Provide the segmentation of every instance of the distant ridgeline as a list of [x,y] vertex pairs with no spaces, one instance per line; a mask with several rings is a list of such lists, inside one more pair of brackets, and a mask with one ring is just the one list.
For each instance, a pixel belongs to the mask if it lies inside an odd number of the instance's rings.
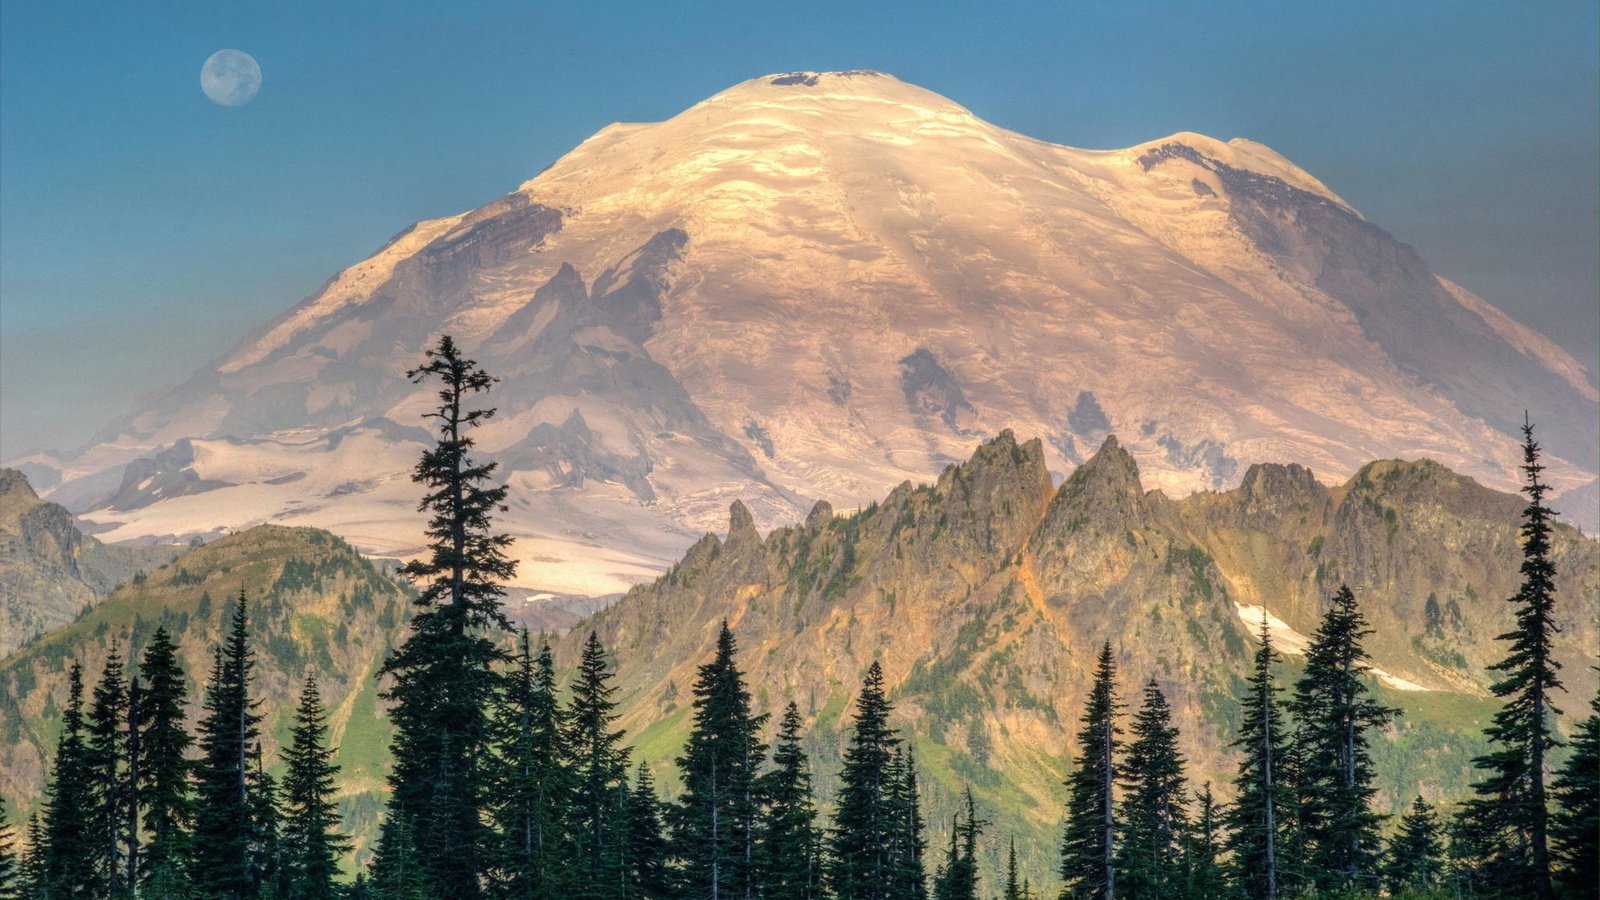
[[[1161,846],[1172,868],[1118,857],[1122,879],[1167,879],[1164,896],[1204,896],[1250,848],[1246,827],[1225,828],[1228,804],[1250,800],[1249,750],[1232,744],[1253,727],[1251,672],[1262,629],[1280,656],[1266,670],[1282,687],[1314,685],[1343,584],[1370,630],[1354,628],[1354,680],[1363,696],[1399,711],[1366,727],[1365,810],[1410,814],[1403,834],[1414,836],[1430,821],[1416,799],[1452,812],[1484,776],[1472,766],[1502,701],[1491,694],[1522,579],[1524,499],[1487,489],[1432,462],[1375,461],[1342,486],[1326,487],[1299,465],[1255,465],[1237,489],[1174,500],[1142,489],[1133,459],[1112,439],[1056,489],[1037,440],[1019,444],[1007,431],[926,486],[902,485],[881,502],[844,517],[820,503],[804,523],[761,537],[744,505],[734,502],[727,536],[707,535],[664,575],[567,633],[542,660],[503,633],[490,745],[501,756],[529,745],[513,726],[545,697],[553,725],[541,758],[556,761],[548,819],[560,877],[582,880],[581,838],[612,842],[637,897],[721,863],[717,841],[770,842],[815,863],[811,885],[861,886],[860,865],[913,866],[964,898],[969,874],[982,877],[982,894],[1053,896],[1060,877],[1063,816],[1081,839],[1092,794],[1096,699],[1119,702],[1115,832],[1136,847]],[[379,671],[411,631],[413,591],[384,576],[339,538],[313,529],[261,526],[187,551],[0,662],[0,788],[11,813],[52,810],[40,797],[70,733],[69,673],[81,663],[85,707],[114,650],[133,672],[160,627],[173,638],[191,725],[205,714],[235,597],[244,596],[261,770],[290,780],[296,694],[315,677],[337,769],[327,800],[353,844],[343,870],[417,855],[393,809],[379,842],[395,731]],[[1554,592],[1550,651],[1567,686],[1554,727],[1581,751],[1579,721],[1593,696],[1600,545],[1559,523],[1548,533]],[[1319,872],[1335,844],[1302,806],[1317,774],[1308,722],[1283,712],[1281,891],[1327,881]],[[1154,753],[1183,761],[1185,817],[1153,831],[1134,801],[1154,789]],[[708,840],[698,804],[743,789],[730,831]],[[803,877],[758,852],[719,878]],[[482,841],[502,842],[516,811],[499,807],[503,784],[483,811]],[[577,805],[612,801],[624,833],[601,832]],[[1406,880],[1369,842],[1353,866]],[[741,757],[704,732],[708,716],[748,743]],[[483,879],[513,878],[506,856],[484,853]],[[613,746],[578,745],[586,715],[593,735],[624,730]],[[708,776],[699,767],[738,756],[737,773]],[[1210,782],[1216,810],[1206,834],[1200,788]],[[867,841],[820,829],[830,823],[874,832]]]

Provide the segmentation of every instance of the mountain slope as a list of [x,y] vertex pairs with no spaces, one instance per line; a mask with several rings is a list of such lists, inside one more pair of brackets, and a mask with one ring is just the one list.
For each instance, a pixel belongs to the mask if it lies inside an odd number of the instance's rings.
[[65,507],[40,500],[20,471],[0,468],[0,659],[32,637],[67,623],[138,571],[155,568],[176,556],[177,548],[108,546],[80,532]]
[[502,414],[480,437],[525,499],[509,514],[526,587],[580,595],[617,592],[664,569],[738,497],[763,528],[799,518],[814,499],[855,506],[961,458],[975,437],[1005,428],[1044,436],[1045,467],[1062,478],[1115,428],[1151,483],[1176,495],[1237,485],[1245,460],[1294,460],[1343,478],[1375,456],[1429,457],[1502,489],[1515,485],[1513,428],[1525,407],[1543,424],[1558,490],[1591,482],[1599,468],[1600,400],[1591,370],[1488,304],[1430,273],[1423,261],[1311,176],[1262,144],[1182,133],[1119,151],[1088,151],[1050,144],[993,126],[948,99],[878,72],[769,75],[736,85],[661,123],[610,125],[507,196],[471,212],[417,224],[177,388],[109,428],[95,446],[67,460],[30,459],[63,472],[55,495],[104,529],[110,539],[197,533],[267,521],[328,526],[370,552],[405,556],[422,543],[405,474],[426,438],[417,426],[430,395],[402,377],[434,335],[448,330],[502,382],[493,400]]
[[[1369,640],[1382,697],[1407,715],[1375,742],[1383,804],[1395,807],[1421,792],[1433,798],[1462,796],[1491,711],[1486,666],[1505,654],[1495,637],[1509,628],[1520,557],[1517,533],[1521,502],[1429,462],[1375,461],[1342,486],[1324,487],[1303,466],[1254,465],[1236,490],[1173,499],[1143,488],[1135,460],[1113,438],[1058,489],[1052,489],[1039,440],[1020,445],[1004,433],[928,486],[905,484],[862,512],[838,518],[823,504],[801,526],[779,529],[762,539],[743,506],[734,505],[726,538],[707,536],[656,583],[639,587],[590,623],[618,656],[626,725],[646,759],[668,763],[687,728],[688,689],[724,618],[734,627],[753,694],[767,711],[794,699],[812,722],[811,746],[826,796],[843,744],[850,700],[871,660],[881,661],[897,715],[927,769],[929,822],[945,822],[967,783],[996,818],[996,834],[1016,833],[1041,873],[1051,856],[1063,799],[1060,785],[1100,644],[1112,642],[1125,700],[1153,676],[1170,699],[1194,778],[1221,781],[1233,771],[1229,750],[1255,632],[1265,612],[1288,659],[1287,679],[1337,585],[1349,583],[1377,633]],[[1573,699],[1593,695],[1600,546],[1565,526],[1557,531],[1559,654]],[[561,656],[571,665],[584,635],[582,628],[566,637]]]

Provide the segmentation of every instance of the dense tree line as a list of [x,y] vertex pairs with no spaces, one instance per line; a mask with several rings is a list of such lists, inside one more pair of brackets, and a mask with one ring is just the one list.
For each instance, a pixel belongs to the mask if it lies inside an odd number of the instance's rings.
[[1372,633],[1348,587],[1333,594],[1293,685],[1279,686],[1266,620],[1239,705],[1238,766],[1228,804],[1189,782],[1171,709],[1158,681],[1146,681],[1131,715],[1118,695],[1117,652],[1109,642],[1099,652],[1064,800],[1058,891],[1044,891],[1022,879],[1014,841],[991,885],[980,878],[979,845],[991,825],[968,790],[931,867],[915,753],[899,734],[881,666],[871,663],[855,699],[828,822],[820,814],[798,708],[789,702],[775,724],[754,707],[726,621],[693,686],[689,736],[675,763],[676,796],[664,799],[648,766],[636,765],[618,721],[614,661],[592,631],[565,690],[549,645],[526,632],[506,641],[499,587],[514,570],[490,524],[506,489],[490,486],[494,466],[473,463],[471,429],[492,415],[465,402],[494,382],[444,338],[413,377],[440,379],[439,442],[418,465],[433,552],[406,569],[423,586],[409,637],[384,667],[395,730],[390,798],[374,853],[351,881],[339,876],[350,847],[333,802],[338,773],[317,682],[305,679],[278,781],[267,770],[258,738],[262,716],[250,695],[254,660],[245,595],[230,607],[192,736],[185,723],[185,676],[169,633],[157,630],[130,677],[114,651],[89,698],[75,664],[45,799],[19,841],[0,813],[0,898],[336,898],[593,898],[597,900],[925,900],[1347,896],[1594,896],[1600,822],[1600,699],[1577,729],[1565,766],[1549,775],[1559,677],[1549,652],[1554,592],[1538,445],[1525,427],[1524,577],[1494,693],[1507,701],[1491,726],[1476,793],[1449,818],[1419,796],[1393,825],[1375,811],[1370,740],[1399,713],[1374,699],[1364,641]]

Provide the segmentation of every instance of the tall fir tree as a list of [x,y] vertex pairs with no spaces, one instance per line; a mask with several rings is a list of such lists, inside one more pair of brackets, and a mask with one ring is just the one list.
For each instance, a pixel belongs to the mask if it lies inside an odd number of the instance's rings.
[[[671,866],[671,848],[664,826],[664,808],[657,794],[651,772],[647,766],[640,765],[629,798],[625,886],[623,895],[626,900],[669,900],[677,896],[680,888],[678,875]],[[688,896],[702,896],[691,892]]]
[[1286,754],[1287,742],[1272,666],[1278,657],[1272,646],[1267,620],[1263,615],[1259,641],[1246,695],[1241,700],[1242,712],[1239,736],[1233,746],[1243,753],[1234,783],[1237,798],[1223,817],[1229,834],[1224,844],[1230,856],[1233,879],[1241,892],[1252,900],[1273,900],[1280,894],[1279,850],[1283,834],[1282,810],[1284,789],[1278,778],[1277,767]]
[[1060,873],[1064,884],[1062,898],[1112,900],[1116,895],[1116,844],[1118,827],[1113,790],[1118,780],[1117,757],[1122,745],[1116,719],[1122,707],[1116,698],[1114,657],[1110,643],[1106,641],[1098,657],[1095,677],[1077,738],[1080,750],[1077,764],[1066,783],[1068,789],[1067,820],[1062,842]]
[[676,760],[684,788],[671,815],[675,856],[680,860],[686,891],[692,896],[716,900],[752,900],[757,890],[755,847],[761,807],[758,796],[759,776],[766,749],[758,734],[766,719],[751,712],[751,698],[737,665],[735,639],[725,620],[720,627],[713,660],[699,667],[693,690],[693,718],[683,755]]
[[611,898],[623,890],[629,790],[627,780],[629,749],[622,744],[623,732],[612,728],[617,716],[615,694],[604,648],[595,632],[591,631],[584,646],[568,714],[568,744],[572,757],[572,796],[569,831],[574,843],[574,879],[571,896],[581,898]]
[[266,770],[261,746],[258,742],[254,747],[248,786],[251,814],[251,840],[249,854],[252,876],[251,893],[260,900],[280,900],[291,895],[282,837],[283,816],[277,780]]
[[[122,821],[120,835],[124,868],[123,881],[131,895],[139,882],[142,842],[140,789],[142,724],[141,713],[143,691],[140,678],[136,674],[129,679],[125,730],[126,734],[123,785]],[[129,667],[137,673],[137,665],[130,645]]]
[[894,900],[926,900],[928,895],[925,863],[926,841],[926,825],[922,814],[918,773],[914,752],[908,747],[897,747],[890,764],[890,791],[886,803],[891,823],[891,838],[888,850],[889,872],[888,896]]
[[46,846],[48,892],[53,897],[99,897],[106,892],[97,863],[100,846],[92,829],[93,788],[86,732],[81,664],[74,662],[68,672],[68,700],[62,719],[62,729],[44,803],[44,838]]
[[1549,847],[1549,814],[1545,772],[1550,751],[1558,746],[1552,723],[1559,710],[1552,704],[1552,694],[1562,688],[1551,644],[1558,629],[1554,620],[1555,576],[1550,537],[1556,514],[1544,502],[1548,488],[1539,477],[1543,469],[1532,423],[1525,420],[1522,469],[1526,482],[1522,490],[1528,498],[1520,531],[1523,554],[1520,588],[1508,601],[1515,605],[1515,627],[1498,638],[1510,644],[1507,657],[1489,668],[1504,675],[1490,687],[1494,695],[1505,701],[1484,733],[1492,749],[1473,761],[1482,774],[1464,810],[1464,825],[1477,833],[1475,841],[1490,853],[1481,866],[1485,881],[1503,891],[1544,900],[1554,898]]
[[1419,795],[1414,801],[1409,812],[1402,818],[1398,829],[1387,850],[1387,859],[1383,868],[1383,882],[1390,894],[1397,896],[1410,892],[1425,894],[1441,886],[1443,871],[1443,852],[1441,828],[1433,808]]
[[828,832],[827,885],[835,897],[857,900],[886,900],[890,899],[891,847],[897,825],[890,799],[897,786],[893,765],[900,740],[887,721],[892,708],[885,696],[881,666],[874,660],[866,674],[854,709],[852,733],[844,753],[838,780],[833,823]]
[[1571,739],[1571,754],[1550,787],[1556,808],[1552,815],[1551,832],[1554,856],[1557,862],[1557,882],[1572,897],[1591,897],[1600,895],[1600,694],[1591,700],[1591,714],[1580,723]]
[[195,768],[196,808],[192,845],[192,875],[196,889],[206,897],[221,900],[240,900],[253,895],[255,880],[252,846],[257,835],[251,793],[251,752],[257,742],[261,717],[248,694],[254,667],[254,654],[249,644],[247,600],[242,590],[234,605],[226,637],[217,650],[211,680],[206,693],[203,716],[197,727],[201,755]]
[[288,897],[292,900],[332,900],[339,895],[335,882],[341,857],[353,847],[349,839],[340,831],[341,819],[334,799],[339,768],[333,761],[336,750],[329,745],[327,717],[314,674],[308,674],[298,703],[289,745],[284,751],[283,806],[281,841],[284,848],[284,871]]
[[1122,805],[1123,835],[1117,852],[1118,894],[1131,900],[1172,897],[1180,893],[1185,882],[1183,842],[1188,825],[1184,759],[1178,748],[1178,731],[1171,721],[1171,710],[1155,679],[1146,684],[1142,703],[1129,728],[1132,736],[1122,768],[1124,796]]
[[1306,878],[1319,892],[1377,891],[1383,854],[1379,833],[1383,818],[1372,810],[1375,774],[1367,735],[1389,724],[1400,711],[1377,702],[1368,686],[1370,659],[1362,644],[1372,633],[1349,586],[1340,586],[1307,649],[1305,667],[1287,707],[1296,721],[1295,778]]
[[127,743],[129,708],[128,688],[118,647],[113,643],[92,696],[87,728],[87,773],[91,796],[88,823],[95,845],[96,880],[112,898],[122,896],[127,887],[123,839],[129,790]]
[[15,834],[7,816],[4,797],[0,795],[0,900],[13,900],[17,895],[18,890],[19,868]]
[[500,606],[504,582],[515,574],[515,564],[503,552],[512,539],[492,531],[492,515],[504,509],[505,486],[489,486],[497,464],[475,462],[469,455],[475,443],[471,432],[494,415],[493,408],[467,409],[473,395],[488,390],[496,381],[461,353],[451,337],[445,335],[427,352],[424,364],[406,374],[416,383],[435,377],[441,382],[438,407],[427,416],[439,427],[436,445],[424,451],[412,478],[427,489],[419,508],[432,514],[426,530],[430,553],[407,564],[402,572],[422,586],[408,640],[386,661],[382,672],[393,680],[387,694],[395,734],[392,747],[391,804],[406,811],[416,846],[429,848],[422,860],[428,890],[435,895],[467,900],[481,896],[481,879],[490,866],[484,850],[491,844],[486,821],[489,714],[499,685],[494,666],[504,657],[491,635],[493,630],[510,628]]
[[185,676],[177,657],[177,648],[164,626],[158,627],[141,658],[140,673],[144,687],[138,694],[136,788],[135,795],[148,837],[138,855],[139,896],[167,900],[177,900],[188,895],[187,870],[190,828],[193,820],[193,799],[190,793],[191,764],[187,756],[192,741],[185,727]]
[[1024,896],[1023,880],[1020,875],[1019,870],[1015,838],[1011,837],[1008,843],[1006,878],[1002,894],[1000,900],[1023,900]]
[[1221,859],[1222,849],[1218,829],[1217,807],[1209,782],[1195,796],[1197,808],[1193,824],[1185,838],[1185,891],[1180,895],[1188,900],[1203,900],[1223,896],[1227,890],[1226,875]]
[[[969,786],[965,791],[963,809],[952,818],[950,840],[945,859],[936,873],[932,895],[933,900],[979,900],[979,890],[977,848],[978,838],[988,823],[978,818],[974,799]],[[1013,881],[1015,874],[1015,847],[1013,842],[1011,860]]]
[[809,762],[801,743],[801,718],[797,705],[790,701],[782,716],[772,754],[773,769],[764,776],[763,794],[769,807],[762,823],[759,843],[760,857],[758,867],[763,887],[763,896],[769,900],[817,900],[821,892],[820,837]]
[[572,782],[564,715],[557,696],[553,657],[547,641],[536,658],[532,655],[527,630],[522,631],[515,668],[505,680],[493,718],[489,778],[492,799],[490,809],[497,840],[493,863],[496,896],[529,900],[552,900],[564,896],[570,884],[571,845],[565,829],[571,806]]
[[18,871],[18,896],[27,900],[48,900],[50,893],[48,846],[43,826],[36,813],[30,815],[27,826],[27,847],[20,857]]
[[391,804],[387,810],[372,862],[367,888],[373,900],[428,900],[432,895],[428,892],[426,874],[408,817],[403,811]]

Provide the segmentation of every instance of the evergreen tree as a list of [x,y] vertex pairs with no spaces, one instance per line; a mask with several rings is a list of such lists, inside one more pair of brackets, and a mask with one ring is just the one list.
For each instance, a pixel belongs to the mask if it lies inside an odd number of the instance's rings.
[[1557,806],[1552,815],[1551,835],[1558,867],[1557,878],[1564,890],[1574,897],[1593,897],[1600,894],[1600,834],[1600,694],[1591,701],[1592,714],[1580,723],[1571,741],[1572,754],[1550,787]]
[[1122,771],[1124,777],[1123,838],[1118,848],[1118,893],[1127,898],[1160,898],[1176,896],[1185,880],[1182,845],[1187,825],[1187,792],[1184,776],[1184,760],[1178,749],[1178,730],[1171,723],[1171,710],[1155,679],[1151,679],[1145,687],[1143,701],[1131,725],[1132,737]]
[[885,698],[881,666],[875,660],[868,669],[856,705],[852,732],[839,773],[833,824],[828,833],[827,884],[836,898],[855,900],[888,900],[890,896],[890,849],[897,827],[889,799],[897,788],[892,766],[900,740],[887,722],[892,707]]
[[758,869],[763,887],[761,895],[769,900],[816,900],[820,895],[820,838],[809,763],[801,745],[801,718],[796,704],[790,701],[782,717],[772,755],[774,769],[765,776],[763,791],[769,806],[760,831]]
[[[940,866],[934,881],[933,900],[979,900],[977,849],[978,838],[987,822],[978,819],[971,790],[967,788],[964,795],[964,810],[966,817],[964,823],[959,813],[953,818],[949,846],[944,863]],[[1011,849],[1012,880],[1015,878],[1015,847],[1013,842]]]
[[289,747],[284,752],[286,767],[283,784],[284,808],[282,831],[288,896],[294,900],[331,900],[338,895],[335,885],[340,857],[353,846],[340,831],[340,816],[333,800],[339,768],[333,761],[335,750],[328,745],[328,726],[314,674],[308,674],[300,697]]
[[1193,827],[1188,830],[1185,840],[1186,897],[1197,900],[1223,896],[1227,889],[1224,870],[1220,861],[1221,845],[1217,831],[1217,809],[1210,786],[1208,782],[1196,797],[1199,809]]
[[414,839],[414,833],[404,812],[391,804],[388,809],[375,852],[367,888],[373,900],[427,900],[431,896],[427,890],[425,873]]
[[755,858],[756,830],[761,807],[758,799],[759,771],[766,749],[757,736],[766,718],[750,713],[750,696],[736,663],[736,642],[725,620],[720,628],[713,660],[699,667],[693,690],[693,720],[684,753],[676,762],[682,774],[683,791],[672,814],[675,855],[682,863],[684,884],[690,895],[714,900],[749,899],[756,895]]
[[108,654],[101,677],[93,692],[86,735],[86,765],[91,797],[87,823],[95,845],[96,882],[111,896],[121,896],[127,887],[127,872],[124,865],[122,840],[128,801],[127,753],[129,701],[122,660],[114,643]]
[[1018,863],[1014,836],[1009,841],[1005,886],[1001,900],[1023,900],[1024,896],[1023,881],[1019,879]]
[[163,900],[187,896],[188,831],[193,815],[189,785],[191,765],[186,757],[192,741],[184,725],[185,676],[176,657],[176,648],[164,626],[158,628],[141,657],[140,672],[145,688],[138,694],[136,735],[138,743],[136,799],[143,811],[143,819],[148,838],[139,854],[139,897]]
[[491,514],[504,509],[505,486],[488,487],[497,464],[473,462],[468,455],[474,444],[470,432],[493,415],[494,409],[465,409],[471,395],[488,390],[495,380],[460,353],[450,336],[442,336],[422,366],[406,374],[417,383],[434,376],[442,382],[437,410],[429,414],[440,430],[436,445],[424,452],[412,478],[427,489],[419,509],[433,513],[426,531],[431,553],[407,564],[402,572],[423,586],[407,640],[382,668],[393,681],[388,692],[394,729],[391,805],[406,810],[416,846],[429,848],[422,861],[429,893],[464,900],[480,896],[480,877],[489,867],[480,849],[491,846],[484,813],[487,800],[486,744],[489,736],[489,712],[499,686],[493,667],[504,656],[486,631],[510,627],[500,607],[504,581],[514,575],[515,565],[503,552],[512,539],[492,532]]
[[1371,810],[1374,773],[1367,733],[1387,725],[1399,711],[1374,700],[1366,682],[1370,658],[1361,644],[1372,633],[1349,587],[1340,586],[1307,651],[1305,668],[1288,705],[1296,720],[1298,770],[1295,775],[1306,854],[1303,860],[1313,886],[1322,891],[1376,890],[1381,860],[1379,829],[1383,818]]
[[1064,883],[1062,897],[1110,900],[1116,896],[1116,822],[1113,791],[1118,778],[1116,756],[1122,745],[1115,719],[1122,706],[1115,697],[1114,682],[1115,669],[1110,642],[1105,643],[1098,659],[1095,678],[1077,739],[1081,751],[1076,766],[1066,783],[1069,790],[1066,827],[1062,843],[1060,873]]
[[1278,849],[1284,832],[1281,817],[1283,789],[1276,769],[1286,752],[1286,741],[1272,669],[1276,656],[1264,615],[1252,674],[1247,682],[1249,692],[1240,700],[1243,708],[1239,737],[1233,745],[1244,754],[1234,783],[1238,797],[1224,816],[1229,833],[1225,845],[1231,856],[1234,879],[1241,892],[1252,900],[1274,900],[1280,893]]
[[584,647],[568,715],[568,744],[572,757],[572,795],[570,833],[575,843],[573,896],[587,898],[615,897],[622,889],[624,881],[623,863],[627,837],[626,812],[630,793],[626,779],[629,751],[622,743],[623,732],[611,730],[616,717],[615,687],[611,683],[605,653],[597,635],[591,631]]
[[1533,425],[1524,421],[1523,465],[1528,503],[1523,512],[1521,586],[1508,602],[1516,605],[1515,628],[1498,638],[1510,644],[1508,656],[1490,668],[1505,675],[1490,687],[1494,695],[1506,701],[1484,733],[1493,749],[1473,762],[1484,773],[1465,809],[1464,825],[1476,832],[1475,841],[1490,853],[1482,863],[1487,882],[1505,892],[1547,900],[1554,896],[1551,875],[1545,769],[1549,752],[1558,745],[1551,724],[1559,711],[1552,705],[1552,693],[1562,688],[1550,643],[1558,629],[1553,619],[1555,567],[1551,558],[1550,535],[1555,514],[1543,501],[1548,488],[1541,480],[1540,448],[1533,438]]
[[250,787],[250,754],[258,739],[260,718],[248,693],[254,666],[254,654],[249,645],[246,600],[242,590],[236,601],[227,635],[217,651],[204,705],[205,713],[197,727],[201,756],[195,768],[196,810],[192,846],[192,875],[195,887],[203,896],[227,900],[240,900],[253,895],[255,880],[252,847],[257,835]]
[[1440,885],[1443,867],[1443,850],[1439,823],[1432,807],[1418,796],[1407,814],[1401,820],[1399,829],[1389,845],[1387,861],[1383,871],[1384,884],[1392,895],[1399,895],[1408,891],[1420,893],[1432,891]]
[[18,889],[19,871],[14,832],[6,814],[4,798],[0,795],[0,900],[13,900],[17,895]]
[[284,855],[282,837],[282,812],[279,801],[279,790],[277,782],[265,769],[261,747],[258,742],[254,749],[253,764],[248,786],[251,811],[251,840],[249,854],[253,880],[252,889],[258,900],[278,900],[290,896],[289,874]]
[[52,897],[96,897],[105,894],[106,888],[99,878],[98,853],[100,846],[91,830],[93,786],[91,781],[83,706],[82,667],[75,661],[68,672],[69,695],[44,807],[44,838],[46,847],[48,891]]
[[[130,894],[136,893],[141,863],[140,802],[139,788],[141,768],[141,705],[143,694],[140,679],[136,675],[129,680],[125,730],[126,735],[123,783],[122,825],[120,830],[124,870],[122,879]],[[134,662],[130,647],[130,665]]]
[[891,823],[891,838],[888,852],[889,864],[888,897],[898,900],[927,900],[927,889],[924,856],[926,851],[925,824],[921,811],[917,771],[914,753],[908,748],[897,747],[891,761],[889,775],[891,789],[886,803]]
[[564,734],[564,718],[556,695],[554,663],[547,641],[536,659],[531,652],[527,629],[523,629],[514,669],[504,681],[493,719],[488,779],[491,789],[490,815],[496,827],[497,843],[494,864],[496,895],[513,898],[553,898],[562,896],[569,879],[570,847],[563,829],[570,805],[571,781]]
[[[670,865],[670,847],[663,825],[663,805],[658,798],[649,768],[640,764],[628,804],[628,847],[625,898],[644,900],[667,900],[677,894],[677,877]],[[697,893],[690,896],[703,896]]]
[[50,893],[48,850],[45,833],[37,814],[30,814],[27,827],[28,847],[20,858],[18,877],[18,896],[27,900],[48,900]]

